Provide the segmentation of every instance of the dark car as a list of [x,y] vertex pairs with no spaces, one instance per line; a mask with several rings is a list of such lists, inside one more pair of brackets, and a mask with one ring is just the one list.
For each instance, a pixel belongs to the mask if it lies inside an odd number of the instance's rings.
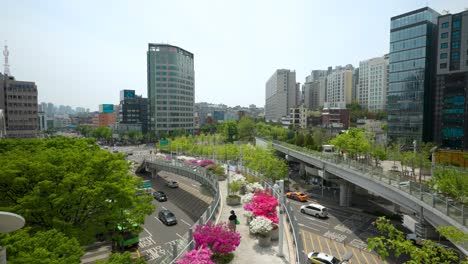
[[158,213],[158,217],[161,222],[169,226],[169,225],[173,225],[177,224],[177,221],[175,215],[170,211],[166,209],[164,210],[163,210]]
[[153,193],[154,199],[156,199],[156,200],[161,202],[162,201],[167,201],[167,197],[165,193],[161,191],[157,191]]

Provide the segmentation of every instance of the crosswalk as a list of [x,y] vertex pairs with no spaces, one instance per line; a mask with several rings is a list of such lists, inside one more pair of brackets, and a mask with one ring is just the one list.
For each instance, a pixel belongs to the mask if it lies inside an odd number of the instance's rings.
[[303,229],[301,231],[305,254],[307,254],[310,252],[321,252],[340,258],[347,252],[352,252],[353,256],[349,263],[354,264],[373,264],[388,263],[383,261],[375,254],[370,252],[364,247],[359,247],[359,243],[355,242],[356,245],[351,246],[347,244],[341,243],[335,240],[321,236]]

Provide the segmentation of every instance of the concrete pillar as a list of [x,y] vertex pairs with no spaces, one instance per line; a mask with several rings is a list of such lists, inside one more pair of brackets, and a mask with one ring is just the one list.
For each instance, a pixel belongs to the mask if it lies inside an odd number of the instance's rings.
[[400,205],[399,205],[395,203],[393,205],[393,209],[395,213],[399,213],[400,211]]
[[350,206],[351,204],[351,200],[352,194],[351,190],[350,185],[349,183],[341,183],[340,186],[340,198],[339,205],[342,206]]
[[300,164],[299,172],[299,176],[303,178],[305,177],[306,173],[305,169],[305,165],[302,161]]

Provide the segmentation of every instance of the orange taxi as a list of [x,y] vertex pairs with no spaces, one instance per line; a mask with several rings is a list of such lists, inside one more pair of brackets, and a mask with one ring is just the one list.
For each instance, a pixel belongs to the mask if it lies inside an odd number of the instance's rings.
[[302,202],[303,202],[307,201],[308,197],[307,195],[301,192],[287,192],[286,195],[287,198],[295,200]]

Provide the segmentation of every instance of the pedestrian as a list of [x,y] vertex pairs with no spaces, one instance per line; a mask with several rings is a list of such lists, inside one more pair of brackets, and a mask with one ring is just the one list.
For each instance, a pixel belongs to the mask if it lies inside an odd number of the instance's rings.
[[235,210],[231,210],[231,215],[229,217],[230,229],[234,231],[236,231],[236,226],[238,219],[237,221],[237,217],[234,211]]

